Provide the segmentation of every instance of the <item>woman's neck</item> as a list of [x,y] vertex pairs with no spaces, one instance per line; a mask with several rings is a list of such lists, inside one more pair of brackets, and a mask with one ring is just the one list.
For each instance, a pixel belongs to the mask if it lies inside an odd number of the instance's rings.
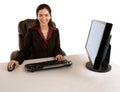
[[39,26],[41,27],[41,31],[48,31],[49,28],[47,24],[46,26]]
[[48,25],[46,26],[40,26],[41,28],[41,30],[45,39],[47,39],[49,27]]

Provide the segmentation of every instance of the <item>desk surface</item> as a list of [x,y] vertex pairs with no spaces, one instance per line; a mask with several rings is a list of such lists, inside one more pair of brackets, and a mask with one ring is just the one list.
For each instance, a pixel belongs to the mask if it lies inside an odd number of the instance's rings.
[[24,69],[24,65],[27,63],[36,61],[36,62],[40,61],[54,59],[52,58],[45,58],[36,60],[32,60],[26,61],[16,69],[12,72],[8,72],[6,68],[7,64],[8,63],[0,63],[0,92],[120,92],[120,66],[118,66],[114,64],[111,63],[112,68],[111,71],[110,71],[106,73],[97,73],[86,69],[85,65],[88,60],[87,56],[82,54],[80,55],[74,55],[66,56],[65,58],[72,61],[72,66],[66,68],[62,68],[50,70],[41,71],[30,73],[32,72],[26,72]]

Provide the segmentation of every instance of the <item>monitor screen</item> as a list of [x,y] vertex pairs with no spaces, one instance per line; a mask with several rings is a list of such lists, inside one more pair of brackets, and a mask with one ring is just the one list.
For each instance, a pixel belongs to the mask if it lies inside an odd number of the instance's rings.
[[92,20],[91,25],[88,36],[85,48],[86,48],[86,52],[87,51],[90,62],[89,61],[90,65],[90,68],[91,66],[92,70],[96,70],[99,71],[101,67],[102,62],[104,62],[103,57],[107,57],[106,56],[108,52],[108,48],[107,48],[108,46],[110,50],[109,44],[111,36],[110,34],[112,26],[112,24],[110,23],[105,22],[97,20]]

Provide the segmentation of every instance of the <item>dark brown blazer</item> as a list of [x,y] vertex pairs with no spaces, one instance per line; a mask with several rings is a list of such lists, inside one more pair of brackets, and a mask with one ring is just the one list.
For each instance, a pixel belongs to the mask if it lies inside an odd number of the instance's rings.
[[[22,48],[21,49],[18,53],[18,54],[15,59],[15,60],[19,61],[19,64],[23,64],[21,63],[26,59],[30,59],[28,58],[32,59],[39,58],[50,57],[54,57],[59,54],[63,55],[62,54],[62,51],[60,46],[60,42],[59,31],[57,28],[53,30],[52,31],[53,31],[50,38],[47,40],[47,46],[45,46],[45,42],[43,38],[38,31],[38,30],[31,28],[33,29],[30,29],[27,33],[25,37],[24,43],[24,47]],[[48,30],[50,31],[52,30]]]

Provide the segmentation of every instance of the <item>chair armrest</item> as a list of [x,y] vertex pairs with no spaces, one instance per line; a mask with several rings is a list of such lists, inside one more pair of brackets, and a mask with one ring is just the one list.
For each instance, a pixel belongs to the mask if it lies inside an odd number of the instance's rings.
[[62,49],[62,55],[65,56],[66,56],[66,54]]
[[10,60],[14,60],[18,53],[18,50],[14,51],[13,51],[10,56]]

